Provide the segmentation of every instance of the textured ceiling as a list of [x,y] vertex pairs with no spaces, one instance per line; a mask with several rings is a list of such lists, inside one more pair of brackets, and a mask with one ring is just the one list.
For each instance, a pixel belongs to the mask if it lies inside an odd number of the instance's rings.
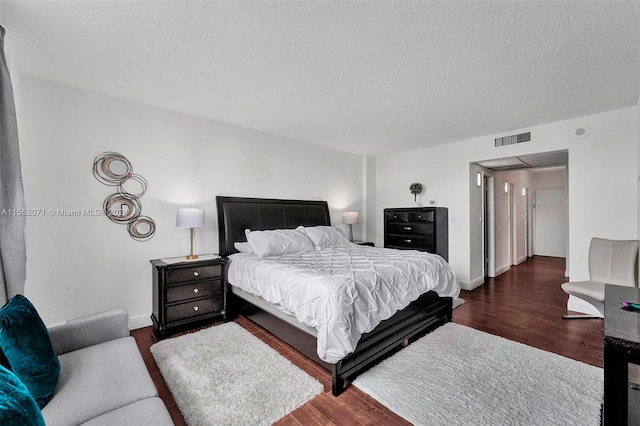
[[75,87],[353,153],[375,155],[403,151],[485,135],[494,134],[633,105],[638,103],[640,72],[640,3],[633,1],[483,1],[367,2],[363,1],[271,2],[109,1],[45,2],[1,1],[0,22],[7,30],[6,50],[22,74]]

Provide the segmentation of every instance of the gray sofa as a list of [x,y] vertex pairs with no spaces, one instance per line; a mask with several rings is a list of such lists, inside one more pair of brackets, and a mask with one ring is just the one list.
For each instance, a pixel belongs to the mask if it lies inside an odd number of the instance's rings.
[[157,391],[140,353],[134,338],[130,336],[128,325],[128,314],[123,308],[67,321],[62,325],[50,328],[49,332],[54,350],[58,355],[61,367],[59,380],[53,398],[41,411],[48,426],[69,425],[134,425],[139,426],[150,425],[157,426],[174,424],[163,401],[158,396]]

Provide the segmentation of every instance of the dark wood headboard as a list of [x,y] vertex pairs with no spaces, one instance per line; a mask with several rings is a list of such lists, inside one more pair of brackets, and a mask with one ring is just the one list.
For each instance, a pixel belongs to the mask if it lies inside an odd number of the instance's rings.
[[245,229],[256,230],[291,229],[301,225],[306,226],[331,225],[327,201],[318,201],[248,198],[216,196],[218,222],[219,244],[219,255],[224,256],[238,252],[234,247],[234,242],[246,241]]

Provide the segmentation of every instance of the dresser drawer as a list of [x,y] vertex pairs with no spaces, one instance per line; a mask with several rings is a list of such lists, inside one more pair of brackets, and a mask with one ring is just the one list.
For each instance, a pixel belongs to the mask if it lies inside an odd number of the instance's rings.
[[433,211],[429,211],[425,212],[408,212],[408,221],[413,222],[434,222],[435,220],[435,212]]
[[408,212],[385,212],[385,220],[388,222],[407,222],[408,220]]
[[222,282],[220,278],[216,280],[200,281],[186,284],[170,286],[167,287],[167,303],[171,303],[184,300],[203,297],[215,294],[222,293]]
[[429,247],[433,247],[434,243],[434,238],[429,236],[401,236],[389,235],[388,238],[387,245],[390,247],[404,248],[411,249],[425,249]]
[[200,280],[208,278],[212,278],[221,277],[222,274],[221,269],[221,265],[199,266],[195,265],[190,267],[180,268],[174,268],[167,270],[167,284],[177,283],[192,280]]
[[223,305],[223,301],[222,297],[213,297],[215,298],[202,299],[194,301],[173,305],[166,308],[166,314],[167,322],[172,322],[184,319],[196,319],[197,316],[221,312]]
[[409,222],[401,224],[391,224],[387,225],[387,232],[390,234],[427,234],[432,235],[434,232],[434,228],[433,224],[429,223],[413,222]]

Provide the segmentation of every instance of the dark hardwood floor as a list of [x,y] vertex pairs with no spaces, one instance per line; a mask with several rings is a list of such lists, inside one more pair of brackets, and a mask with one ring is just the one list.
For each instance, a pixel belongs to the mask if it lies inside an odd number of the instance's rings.
[[[472,291],[462,291],[460,296],[466,301],[463,305],[454,310],[453,321],[458,323],[600,367],[603,367],[603,323],[602,319],[580,320],[564,320],[561,315],[566,312],[566,295],[559,286],[564,282],[565,261],[561,258],[533,257]],[[320,381],[325,387],[325,391],[300,408],[279,421],[277,425],[405,425],[410,424],[358,389],[351,386],[338,398],[331,396],[331,374],[243,316],[234,320]],[[150,326],[132,331],[159,392],[177,425],[185,425],[184,421],[148,348],[156,342]]]

